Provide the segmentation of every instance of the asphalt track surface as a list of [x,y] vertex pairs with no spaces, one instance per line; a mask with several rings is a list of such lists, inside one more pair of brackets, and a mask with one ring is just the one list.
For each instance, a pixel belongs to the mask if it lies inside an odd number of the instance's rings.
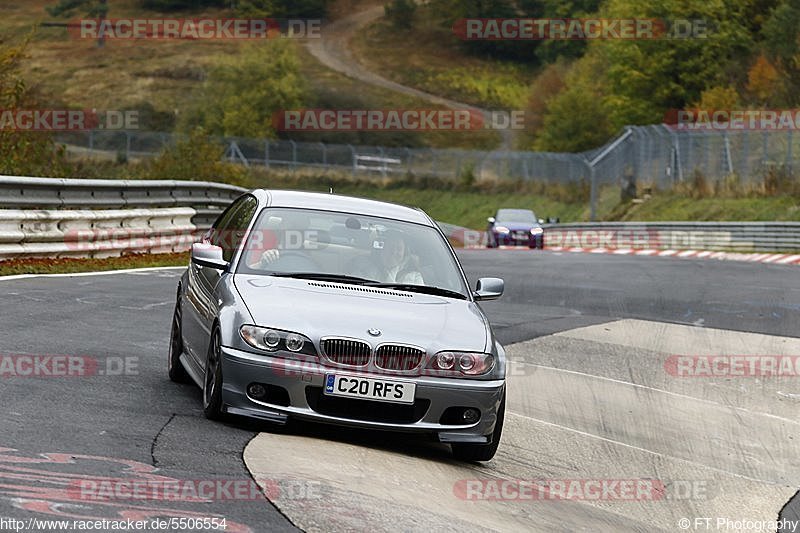
[[[483,305],[512,360],[507,427],[497,458],[484,466],[452,462],[444,446],[381,434],[300,424],[281,430],[241,420],[213,424],[202,417],[200,390],[168,381],[165,360],[177,270],[90,276],[1,280],[0,355],[70,355],[97,360],[97,375],[80,377],[0,377],[0,436],[0,518],[226,517],[229,531],[333,530],[424,530],[433,527],[456,530],[615,531],[677,531],[677,518],[721,517],[773,520],[800,485],[800,386],[797,379],[676,379],[664,373],[664,357],[674,353],[800,355],[800,285],[796,266],[544,252],[477,250],[460,253],[470,279],[494,275],[507,280],[505,297]],[[692,485],[692,495],[653,502],[464,502],[453,486],[474,479],[660,479],[672,491]],[[258,480],[308,479],[319,484],[315,498],[287,498],[255,499],[90,501],[75,488],[78,482],[108,478],[115,480],[250,480],[252,474]],[[107,375],[126,359],[133,366],[126,375]],[[783,514],[797,519],[797,508],[790,504]]]

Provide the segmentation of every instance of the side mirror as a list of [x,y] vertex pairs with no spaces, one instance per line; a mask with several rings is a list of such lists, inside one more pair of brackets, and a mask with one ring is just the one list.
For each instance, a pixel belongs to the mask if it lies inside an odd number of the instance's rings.
[[474,298],[479,301],[492,300],[501,297],[504,291],[504,280],[499,278],[481,278],[477,281],[476,290],[473,294]]
[[495,217],[488,217],[487,220],[490,224],[494,224],[496,221]]
[[223,258],[223,251],[221,247],[204,243],[193,243],[191,254],[191,262],[197,265],[223,271],[228,268],[228,264]]
[[539,218],[538,221],[539,224],[543,224],[545,223],[545,219],[541,218]]

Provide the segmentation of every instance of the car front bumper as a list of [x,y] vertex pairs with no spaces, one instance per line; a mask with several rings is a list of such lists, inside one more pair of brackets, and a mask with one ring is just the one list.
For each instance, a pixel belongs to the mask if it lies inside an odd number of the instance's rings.
[[[498,409],[504,393],[505,381],[372,374],[324,366],[317,363],[299,362],[222,347],[223,390],[222,400],[226,412],[283,423],[290,417],[340,425],[394,431],[426,433],[434,435],[442,442],[488,443],[496,421]],[[414,406],[367,400],[327,396],[322,393],[326,373],[343,374],[395,381],[409,381],[416,384],[415,401]],[[477,422],[443,423],[444,412],[451,407],[477,408],[481,414]],[[252,383],[269,385],[267,397],[257,401],[248,395],[247,388]]]
[[531,234],[527,232],[523,234],[517,234],[513,233],[494,233],[493,235],[495,243],[499,246],[524,246],[541,248],[543,243],[543,234]]

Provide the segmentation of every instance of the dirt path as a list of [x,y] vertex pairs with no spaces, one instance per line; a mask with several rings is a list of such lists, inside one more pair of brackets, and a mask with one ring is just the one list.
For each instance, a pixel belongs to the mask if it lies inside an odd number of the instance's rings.
[[[488,111],[470,105],[445,98],[391,81],[368,69],[355,58],[349,45],[352,38],[360,30],[384,15],[384,5],[378,5],[334,21],[323,27],[320,39],[310,39],[307,44],[308,49],[313,56],[324,65],[345,75],[371,85],[377,86],[409,96],[425,100],[431,103],[453,109],[468,109],[477,111],[483,114],[488,123]],[[513,145],[512,130],[500,130],[501,144],[497,149],[502,150],[511,150]]]

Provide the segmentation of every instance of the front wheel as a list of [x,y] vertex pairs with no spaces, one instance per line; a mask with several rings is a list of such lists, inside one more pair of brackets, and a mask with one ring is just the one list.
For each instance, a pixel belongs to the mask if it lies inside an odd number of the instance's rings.
[[220,336],[219,330],[215,330],[212,336],[211,342],[208,351],[203,383],[203,409],[205,417],[211,420],[219,420],[223,418],[222,407],[222,390],[223,382],[221,358]]
[[491,443],[485,444],[456,443],[451,445],[453,455],[456,459],[469,462],[488,461],[494,457],[498,448],[502,432],[504,422],[505,404],[505,391],[497,413],[497,420],[492,435],[492,439]]

